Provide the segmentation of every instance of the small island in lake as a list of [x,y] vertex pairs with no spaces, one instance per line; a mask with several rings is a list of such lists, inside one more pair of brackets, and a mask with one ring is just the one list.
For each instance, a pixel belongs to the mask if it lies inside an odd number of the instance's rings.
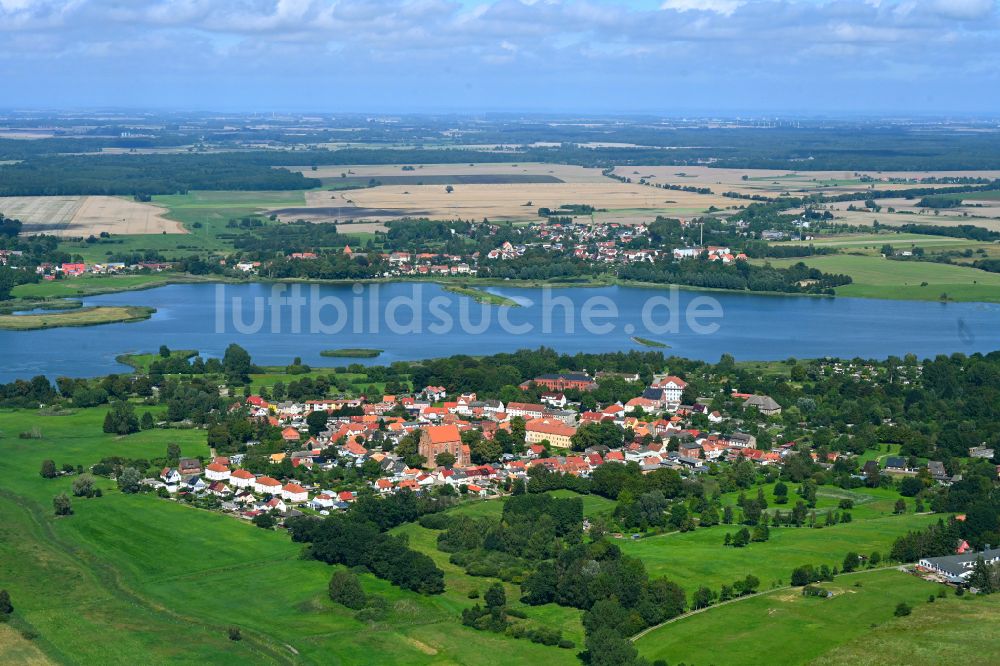
[[669,348],[668,344],[655,340],[650,339],[637,336],[632,336],[631,340],[636,343],[647,347],[660,348]]
[[320,355],[324,357],[362,358],[375,358],[381,355],[384,350],[378,349],[356,348],[344,348],[342,349],[321,350]]

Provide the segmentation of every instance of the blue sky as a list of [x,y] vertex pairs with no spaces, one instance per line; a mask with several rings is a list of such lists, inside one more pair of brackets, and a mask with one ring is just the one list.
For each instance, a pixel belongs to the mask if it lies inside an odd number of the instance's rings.
[[997,0],[666,0],[635,2],[604,0],[146,0],[0,0],[2,106],[15,108],[116,106],[214,110],[289,110],[333,112],[512,111],[726,115],[745,113],[799,114],[1000,115],[1000,13]]

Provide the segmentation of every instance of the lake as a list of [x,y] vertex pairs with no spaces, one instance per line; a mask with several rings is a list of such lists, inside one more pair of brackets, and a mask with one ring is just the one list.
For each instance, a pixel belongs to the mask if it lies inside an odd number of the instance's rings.
[[[174,349],[197,349],[205,356],[220,356],[231,341],[246,347],[258,365],[285,365],[297,356],[310,365],[382,364],[457,354],[482,355],[544,345],[566,353],[651,349],[632,340],[634,335],[670,344],[664,353],[715,362],[725,352],[745,361],[829,356],[875,358],[913,353],[922,358],[939,354],[984,352],[1000,349],[1000,305],[760,295],[621,287],[548,289],[490,288],[490,292],[514,299],[524,307],[505,308],[483,305],[433,284],[393,283],[360,285],[187,284],[84,298],[85,305],[149,305],[158,310],[149,320],[134,323],[20,332],[0,331],[0,382],[37,375],[88,377],[129,370],[114,359],[126,352],[154,352],[162,343]],[[320,350],[358,347],[384,349],[383,355],[373,359],[322,358]]]

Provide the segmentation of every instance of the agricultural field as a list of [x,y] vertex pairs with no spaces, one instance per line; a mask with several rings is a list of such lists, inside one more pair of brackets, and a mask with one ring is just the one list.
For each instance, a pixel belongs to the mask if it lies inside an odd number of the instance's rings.
[[975,302],[1000,302],[1000,275],[968,267],[917,261],[901,261],[872,256],[842,255],[829,255],[790,259],[770,259],[770,263],[776,267],[785,267],[801,261],[807,265],[825,272],[846,274],[852,277],[854,283],[836,288],[836,295],[841,296],[905,300],[941,300],[944,294],[948,300]]
[[[992,650],[975,651],[989,641],[987,624],[963,630],[982,635],[978,645],[961,646],[927,623],[928,614],[954,619],[957,607],[989,606],[992,619],[997,618],[997,604],[991,600],[965,600],[952,597],[928,604],[928,598],[944,588],[893,569],[868,571],[841,576],[820,585],[834,594],[832,598],[803,597],[800,589],[783,589],[736,601],[676,620],[650,632],[635,641],[641,655],[651,660],[663,659],[670,663],[718,664],[719,655],[725,655],[725,664],[757,664],[765,661],[770,664],[832,663],[857,664],[939,663],[956,659],[963,663],[987,663],[984,659]],[[954,645],[956,650],[937,660],[911,660],[909,633],[900,630],[919,624],[927,627],[922,633],[939,646]],[[879,651],[869,642],[872,636],[893,636],[898,651]],[[894,609],[902,601],[913,607],[912,617],[894,618]]]
[[[981,192],[962,196],[962,200],[966,205],[943,209],[931,209],[919,207],[920,198],[907,199],[901,198],[887,198],[876,200],[881,209],[877,212],[865,208],[864,199],[824,204],[824,208],[832,212],[836,221],[857,226],[871,226],[877,220],[880,225],[899,226],[906,224],[930,224],[940,226],[974,225],[996,231],[1000,230],[1000,202],[988,199],[975,200],[970,197],[975,194],[998,194],[994,192]],[[888,208],[893,208],[895,212],[890,212]],[[853,206],[855,210],[848,210]]]
[[[429,217],[435,219],[481,219],[517,221],[532,221],[540,219],[536,211],[542,207],[556,209],[565,204],[583,203],[605,210],[594,215],[593,221],[647,222],[657,215],[690,216],[706,212],[710,207],[727,208],[734,206],[734,200],[718,196],[676,191],[666,191],[634,184],[624,184],[605,178],[601,182],[456,185],[450,194],[443,185],[387,185],[346,191],[312,190],[305,193],[306,205],[271,209],[283,220],[339,221],[353,219],[381,220],[405,217]],[[591,215],[581,221],[591,221]]]
[[[287,167],[293,171],[298,171],[307,177],[318,178],[327,186],[336,185],[342,180],[361,181],[362,187],[371,179],[379,180],[386,184],[390,184],[389,178],[406,177],[406,183],[422,181],[428,184],[451,184],[470,183],[478,180],[483,184],[492,183],[496,184],[520,182],[529,182],[523,179],[537,178],[536,182],[601,183],[609,180],[601,174],[601,169],[559,164],[529,163],[512,164],[508,163],[484,163],[480,164],[440,164],[319,166],[314,170],[310,167]],[[412,166],[413,170],[402,171],[404,166]],[[454,182],[447,180],[454,178]]]
[[938,250],[964,249],[970,247],[986,246],[991,244],[974,241],[964,238],[889,231],[882,231],[878,233],[851,233],[817,237],[807,241],[785,241],[774,245],[812,245],[818,247],[843,249],[852,252],[864,252],[868,254],[878,254],[883,245],[889,244],[898,249],[908,249],[914,247]]
[[[785,192],[795,197],[810,194],[835,195],[869,190],[888,191],[918,187],[935,187],[917,183],[861,182],[861,175],[878,179],[938,177],[959,177],[1000,178],[1000,171],[967,171],[913,172],[795,171],[765,169],[716,168],[704,166],[622,166],[615,169],[615,175],[630,178],[636,183],[641,177],[654,184],[667,184],[683,186],[710,187],[716,195],[729,191],[751,195],[776,196]],[[941,184],[936,187],[949,187],[954,185]]]
[[0,198],[0,214],[23,221],[25,234],[45,234],[63,237],[77,237],[96,236],[103,232],[125,235],[176,234],[185,232],[179,221],[169,219],[165,216],[166,212],[162,207],[134,201],[128,198],[107,196],[21,196]]

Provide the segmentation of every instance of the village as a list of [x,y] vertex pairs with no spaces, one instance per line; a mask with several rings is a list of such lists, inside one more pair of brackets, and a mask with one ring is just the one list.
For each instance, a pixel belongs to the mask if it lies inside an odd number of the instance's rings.
[[[385,496],[402,491],[474,498],[497,498],[510,494],[515,483],[527,480],[534,469],[587,478],[601,465],[635,463],[643,474],[670,468],[685,476],[708,473],[718,466],[744,459],[760,466],[781,466],[797,445],[790,440],[762,450],[755,436],[737,428],[741,422],[708,407],[708,397],[683,404],[687,381],[675,375],[656,375],[641,396],[589,410],[567,399],[566,390],[579,396],[597,388],[597,381],[613,375],[632,382],[639,376],[604,373],[567,372],[541,375],[519,387],[541,397],[537,403],[480,399],[473,392],[450,396],[443,386],[427,386],[413,394],[275,402],[255,394],[233,404],[231,410],[245,410],[247,419],[263,421],[280,430],[284,449],[267,457],[274,470],[330,470],[340,467],[369,470],[369,480],[351,489],[332,490],[277,471],[252,472],[241,467],[246,454],[219,455],[207,461],[182,457],[176,467],[165,467],[157,478],[146,478],[143,483],[164,497],[212,499],[212,507],[250,521],[267,514],[277,521],[307,512],[322,515],[348,508],[361,492]],[[884,473],[898,478],[917,475],[917,470],[901,456],[889,456],[880,463],[870,459],[860,468],[860,476],[877,478]],[[764,421],[781,414],[782,407],[769,396],[735,392],[729,397]],[[515,437],[514,452],[479,453],[474,443]],[[617,444],[591,443],[600,424],[611,424],[624,434]],[[946,474],[940,461],[926,466],[937,482],[950,483],[958,479]],[[830,452],[822,459],[810,452],[817,465],[829,469],[844,453]],[[417,441],[415,459],[401,449],[406,437]],[[323,423],[315,434],[310,434],[310,423]],[[406,459],[423,461],[421,465],[407,464]]]

